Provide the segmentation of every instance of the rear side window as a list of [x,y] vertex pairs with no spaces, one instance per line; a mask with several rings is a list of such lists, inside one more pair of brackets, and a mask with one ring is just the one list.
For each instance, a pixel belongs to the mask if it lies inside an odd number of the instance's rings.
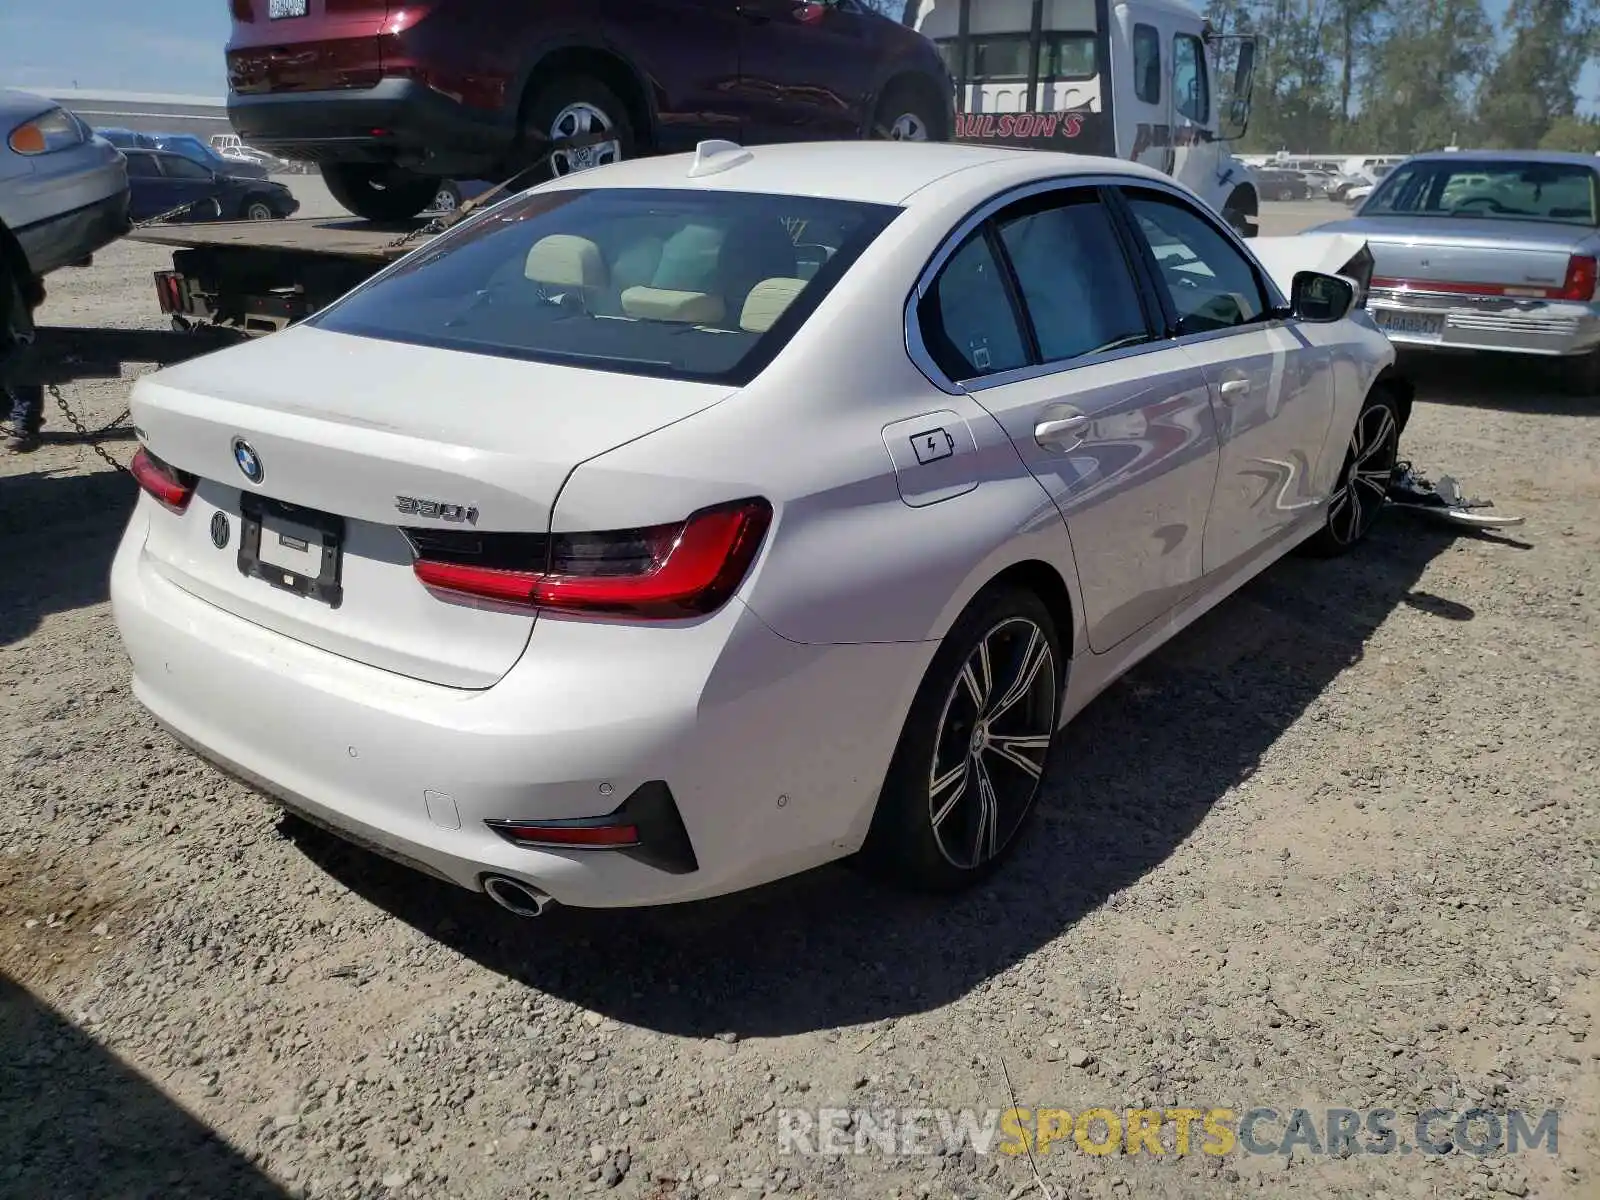
[[1133,37],[1133,60],[1136,98],[1145,103],[1158,105],[1161,101],[1162,64],[1161,59],[1161,37],[1156,27],[1140,23],[1134,26]]
[[309,323],[331,331],[486,354],[561,363],[609,371],[743,385],[764,368],[900,208],[804,197],[679,189],[598,189],[536,193],[497,206],[408,256],[400,266],[314,316]]
[[1010,259],[1044,362],[1058,362],[1148,341],[1149,333],[1134,279],[1108,215],[1094,192],[1081,192],[1065,197],[1050,195],[1027,201],[997,219],[1001,240]]
[[126,158],[129,177],[140,178],[160,177],[160,172],[153,157],[148,154],[140,153],[126,153]]
[[953,381],[967,380],[1027,366],[1031,359],[1015,313],[1001,265],[993,253],[982,229],[969,236],[948,261],[919,306],[919,320],[924,342],[937,365]]

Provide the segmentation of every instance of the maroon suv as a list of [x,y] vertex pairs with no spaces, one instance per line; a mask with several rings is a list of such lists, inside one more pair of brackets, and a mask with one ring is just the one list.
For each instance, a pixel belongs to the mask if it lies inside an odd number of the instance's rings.
[[350,211],[375,220],[408,219],[432,203],[441,178],[506,178],[548,157],[548,170],[560,174],[629,156],[691,149],[699,140],[718,137],[750,143],[878,137],[945,139],[952,128],[953,84],[933,44],[856,0],[378,0],[232,0],[233,34],[228,49],[230,120],[245,142],[288,158],[318,162],[332,194]]

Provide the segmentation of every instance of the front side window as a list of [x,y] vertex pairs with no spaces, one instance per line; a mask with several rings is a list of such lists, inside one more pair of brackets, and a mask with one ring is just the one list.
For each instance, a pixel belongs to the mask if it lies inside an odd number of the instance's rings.
[[166,175],[176,179],[194,181],[209,181],[212,173],[204,167],[181,156],[169,154],[162,159],[162,166]]
[[134,178],[157,178],[161,175],[152,156],[147,153],[125,153],[128,175]]
[[1181,199],[1131,188],[1125,192],[1130,208],[1153,253],[1179,319],[1179,335],[1216,331],[1245,325],[1261,320],[1268,311],[1268,300],[1252,263],[1205,217]]
[[1155,26],[1139,23],[1134,26],[1133,37],[1133,64],[1136,97],[1146,104],[1159,104],[1161,100],[1162,65],[1161,60],[1161,37]]
[[1600,175],[1584,164],[1510,160],[1471,160],[1452,155],[1451,161],[1416,161],[1392,170],[1361,209],[1361,216],[1436,215],[1515,221],[1538,220],[1593,227],[1600,223]]
[[1196,123],[1203,124],[1209,120],[1209,85],[1204,49],[1199,39],[1191,35],[1181,34],[1175,38],[1173,77],[1174,103],[1179,114]]
[[1043,362],[1059,362],[1148,341],[1149,333],[1134,278],[1106,210],[1093,191],[1080,191],[1063,198],[1060,194],[1031,198],[997,217],[1000,236],[1017,279],[1025,311],[1031,320]]
[[1029,365],[1029,353],[1010,298],[1001,263],[997,260],[982,229],[970,235],[951,257],[919,305],[919,321],[925,345],[941,370],[952,380],[968,380]]
[[890,206],[803,197],[689,189],[594,189],[534,193],[496,206],[407,256],[400,265],[310,319],[311,325],[348,334],[619,372],[743,385],[777,353],[865,249],[901,210]]

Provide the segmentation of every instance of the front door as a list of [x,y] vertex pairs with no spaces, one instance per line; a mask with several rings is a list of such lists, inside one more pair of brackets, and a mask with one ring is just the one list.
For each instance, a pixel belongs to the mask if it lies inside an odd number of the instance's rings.
[[1319,518],[1325,483],[1315,477],[1315,468],[1332,421],[1334,400],[1330,350],[1307,330],[1274,310],[1278,299],[1256,267],[1218,222],[1197,206],[1163,189],[1121,188],[1134,221],[1147,242],[1177,341],[1205,374],[1215,402],[1222,457],[1204,543],[1205,571],[1224,571],[1294,527]]
[[872,23],[855,0],[821,3],[811,0],[739,0],[739,97],[744,141],[750,145],[803,140],[846,140],[859,137],[871,114],[866,111],[870,89],[874,86],[877,49]]
[[1004,427],[1026,464],[1056,502],[1066,522],[1078,570],[1090,648],[1102,653],[1172,609],[1195,590],[1203,574],[1202,542],[1219,457],[1205,371],[1189,354],[1161,334],[1153,297],[1135,282],[1134,245],[1113,220],[1099,189],[1079,186],[1032,196],[999,211],[955,252],[924,302],[923,331],[930,351]]

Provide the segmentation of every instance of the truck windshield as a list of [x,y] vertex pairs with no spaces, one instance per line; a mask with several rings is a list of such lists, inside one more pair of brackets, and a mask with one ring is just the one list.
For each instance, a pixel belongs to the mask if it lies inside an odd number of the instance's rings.
[[1359,212],[1361,216],[1446,215],[1501,220],[1539,220],[1594,227],[1600,214],[1600,176],[1585,164],[1496,159],[1478,161],[1451,156],[1451,160],[1414,162],[1392,169]]
[[400,264],[308,320],[319,328],[355,335],[625,373],[744,385],[778,352],[872,240],[902,211],[897,207],[806,197],[687,189],[596,189],[534,193],[497,205],[404,258]]

